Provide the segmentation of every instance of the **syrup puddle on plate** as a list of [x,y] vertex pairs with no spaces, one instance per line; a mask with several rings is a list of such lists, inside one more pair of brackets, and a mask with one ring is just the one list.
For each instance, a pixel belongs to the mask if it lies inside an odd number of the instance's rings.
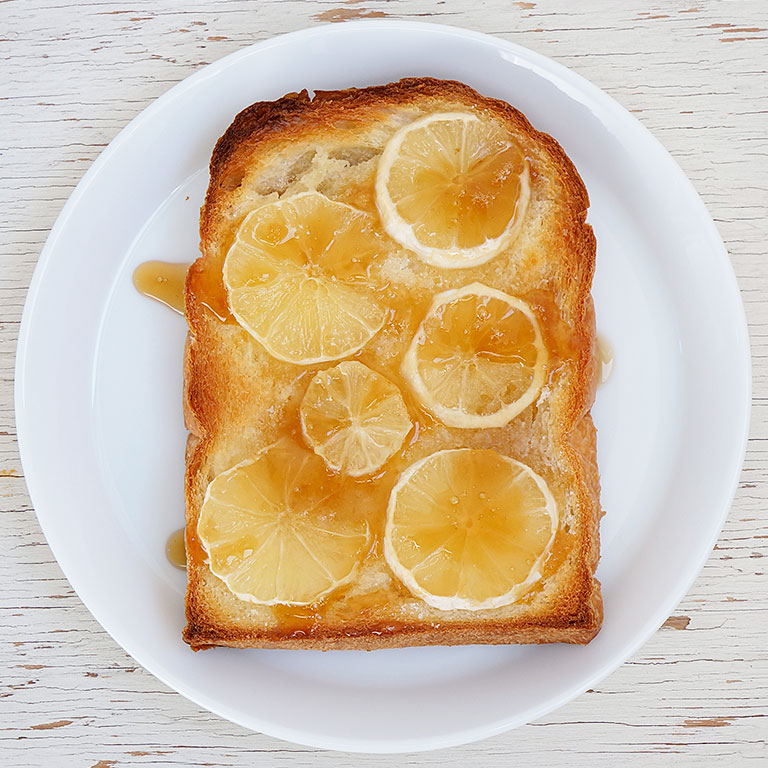
[[181,528],[170,535],[167,540],[166,547],[166,555],[169,562],[175,567],[182,570],[186,569],[185,529]]
[[[133,274],[133,282],[135,287],[141,294],[158,301],[180,314],[184,314],[184,286],[189,264],[158,261],[148,261],[138,265]],[[181,528],[170,535],[167,540],[165,550],[168,561],[175,567],[182,570],[186,569],[185,529]]]
[[610,342],[603,335],[597,335],[597,342],[598,360],[600,367],[600,376],[599,385],[605,384],[610,377],[614,366],[614,351]]
[[152,261],[143,262],[135,270],[133,274],[133,283],[137,290],[142,294],[164,304],[180,314],[184,314],[184,286],[189,264],[158,261]]

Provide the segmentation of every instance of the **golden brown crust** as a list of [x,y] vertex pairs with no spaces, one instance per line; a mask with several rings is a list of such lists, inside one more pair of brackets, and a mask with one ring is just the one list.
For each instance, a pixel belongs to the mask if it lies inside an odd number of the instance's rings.
[[[552,137],[534,130],[523,114],[504,102],[483,97],[462,83],[425,78],[409,78],[389,85],[340,91],[292,94],[273,102],[261,102],[244,109],[217,143],[210,164],[210,183],[201,215],[201,257],[191,268],[187,279],[186,314],[190,328],[184,366],[185,387],[184,402],[186,424],[189,430],[186,479],[188,574],[186,642],[195,650],[212,646],[333,649],[338,648],[368,649],[435,644],[590,642],[602,624],[602,599],[594,573],[599,557],[599,480],[596,461],[595,431],[589,411],[594,399],[596,380],[595,323],[590,290],[595,263],[595,238],[586,218],[589,201],[585,187],[571,161]],[[568,386],[555,387],[549,430],[560,473],[567,477],[579,518],[574,525],[574,551],[568,558],[569,574],[545,608],[509,615],[480,613],[447,618],[443,621],[373,621],[362,615],[353,621],[317,619],[297,628],[228,622],[211,598],[213,577],[204,561],[205,554],[196,539],[196,520],[217,452],[215,437],[227,428],[214,394],[227,388],[230,375],[215,351],[221,342],[203,298],[215,285],[223,256],[221,246],[234,230],[231,196],[251,170],[254,158],[271,156],[287,147],[303,145],[326,132],[354,135],[364,126],[388,119],[394,110],[429,109],[429,104],[455,103],[491,115],[525,139],[545,161],[540,168],[556,188],[558,244],[557,280],[547,287],[567,311],[572,358],[568,363]]]

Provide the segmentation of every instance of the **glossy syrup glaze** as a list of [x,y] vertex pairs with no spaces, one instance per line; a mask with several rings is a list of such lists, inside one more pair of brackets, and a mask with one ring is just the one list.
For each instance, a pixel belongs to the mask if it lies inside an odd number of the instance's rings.
[[[520,447],[530,442],[529,431],[537,406],[530,406],[508,426],[493,430],[450,429],[439,423],[418,401],[400,370],[403,355],[436,292],[478,280],[518,296],[529,304],[538,318],[548,353],[548,382],[551,387],[561,372],[574,370],[574,366],[588,366],[587,375],[598,381],[594,338],[587,329],[577,334],[563,319],[555,297],[549,290],[514,290],[514,277],[496,276],[492,266],[446,273],[419,265],[421,283],[412,287],[388,278],[387,272],[375,266],[367,272],[368,287],[388,311],[387,323],[375,338],[351,357],[387,377],[401,391],[413,426],[399,451],[377,472],[365,478],[339,477],[343,493],[354,497],[357,514],[365,514],[372,534],[372,546],[360,565],[361,581],[372,572],[390,574],[372,586],[360,588],[356,581],[339,588],[313,606],[278,605],[268,608],[280,636],[304,637],[327,634],[329,626],[347,635],[397,633],[409,626],[409,617],[397,621],[389,607],[415,603],[410,591],[387,571],[382,549],[386,511],[391,490],[403,471],[418,459],[442,448],[494,446],[501,452],[527,462],[532,458]],[[186,288],[194,300],[190,306],[201,307],[227,326],[236,323],[230,312],[220,267],[228,249],[223,246],[216,266],[196,264]],[[339,361],[313,366],[291,366],[292,394],[273,411],[279,415],[273,435],[278,438],[288,436],[300,442],[304,441],[299,414],[300,401],[313,375]],[[573,550],[576,534],[569,526],[561,523],[549,554],[541,568],[542,578],[517,602],[530,603],[540,591],[542,583],[560,568]],[[377,215],[368,183],[357,192],[352,190],[345,202]],[[417,621],[419,627],[439,625],[441,612],[425,606]],[[192,531],[190,560],[204,563],[208,557]],[[548,477],[533,457],[532,467]]]
[[177,263],[153,260],[142,263],[135,270],[133,274],[133,284],[141,294],[160,302],[177,312],[184,314],[184,286],[189,264],[185,263]]

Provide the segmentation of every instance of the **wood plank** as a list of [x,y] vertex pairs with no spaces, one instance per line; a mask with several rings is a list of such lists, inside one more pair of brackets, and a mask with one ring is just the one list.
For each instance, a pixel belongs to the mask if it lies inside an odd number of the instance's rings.
[[1,88],[0,93],[0,403],[0,621],[0,659],[5,670],[0,690],[0,763],[11,766],[244,765],[384,766],[392,759],[331,754],[280,742],[245,730],[200,710],[146,673],[106,635],[75,595],[49,551],[27,496],[17,450],[13,411],[13,363],[22,307],[34,266],[49,230],[76,183],[108,142],[151,101],[200,67],[257,40],[317,23],[376,17],[426,19],[496,34],[554,58],[599,85],[639,118],[676,158],[701,194],[725,239],[743,293],[754,355],[754,405],[751,435],[742,480],[729,520],[700,577],[667,624],[633,658],[594,689],[558,711],[516,731],[475,744],[402,760],[423,765],[509,765],[513,758],[525,766],[615,766],[619,757],[636,765],[757,765],[765,761],[768,730],[768,595],[765,590],[768,549],[768,325],[766,244],[768,235],[768,5],[760,0],[626,1],[538,2],[402,0],[277,0],[175,3],[168,0],[96,1],[28,0],[0,3]]

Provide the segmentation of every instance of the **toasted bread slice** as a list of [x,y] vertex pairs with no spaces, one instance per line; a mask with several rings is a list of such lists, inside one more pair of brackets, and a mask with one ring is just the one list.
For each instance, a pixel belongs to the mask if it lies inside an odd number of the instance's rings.
[[[189,270],[186,286],[186,316],[190,327],[185,359],[185,414],[189,435],[186,466],[187,620],[184,639],[194,650],[215,646],[312,649],[365,649],[436,644],[590,642],[602,624],[602,599],[595,571],[599,556],[599,488],[594,427],[589,411],[594,399],[597,372],[594,312],[590,291],[595,261],[595,238],[587,222],[588,194],[574,166],[554,139],[535,130],[521,113],[502,101],[486,98],[459,82],[414,77],[384,86],[340,91],[290,94],[274,102],[255,103],[240,113],[215,147],[210,166],[210,183],[201,215],[201,255]],[[253,456],[276,440],[295,417],[311,374],[327,365],[303,367],[275,359],[229,315],[221,265],[245,216],[260,205],[311,189],[376,215],[374,184],[378,160],[388,139],[403,125],[437,112],[468,112],[499,123],[524,147],[530,168],[530,199],[518,237],[502,254],[485,264],[466,269],[440,270],[394,244],[383,265],[388,280],[405,298],[396,314],[365,347],[366,361],[383,372],[396,370],[433,294],[478,281],[527,301],[538,316],[549,353],[548,381],[537,400],[503,428],[459,429],[438,425],[407,445],[388,485],[359,512],[367,516],[375,538],[382,537],[387,495],[400,469],[438,450],[457,447],[490,448],[525,463],[545,479],[559,508],[558,536],[535,589],[515,603],[480,611],[435,609],[413,595],[391,574],[379,546],[371,547],[353,581],[316,606],[297,608],[254,604],[236,597],[210,569],[196,531],[207,486],[216,475]]]

